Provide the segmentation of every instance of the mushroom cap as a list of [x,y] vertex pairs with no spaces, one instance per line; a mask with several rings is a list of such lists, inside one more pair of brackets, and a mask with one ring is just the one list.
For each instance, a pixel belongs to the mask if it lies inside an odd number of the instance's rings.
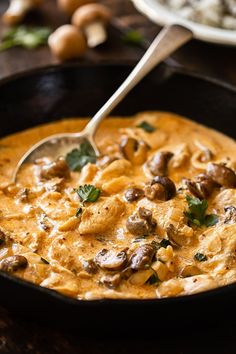
[[57,57],[62,60],[66,60],[76,58],[82,56],[86,49],[87,48],[86,41],[81,31],[75,27],[71,25],[63,25],[50,35],[48,42],[50,48],[53,54]]
[[82,28],[85,27],[91,23],[96,22],[102,22],[105,24],[109,21],[111,17],[111,13],[109,9],[103,5],[99,4],[94,4],[92,3],[78,8],[75,12],[72,17],[72,23],[74,26]]
[[58,7],[64,12],[69,15],[71,16],[75,11],[78,7],[82,6],[95,1],[91,0],[57,0]]

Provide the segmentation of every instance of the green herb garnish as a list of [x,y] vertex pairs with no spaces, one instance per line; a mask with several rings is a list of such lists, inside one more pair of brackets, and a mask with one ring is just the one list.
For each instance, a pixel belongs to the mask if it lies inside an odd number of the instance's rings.
[[89,163],[95,163],[96,161],[96,155],[94,150],[90,143],[86,140],[81,144],[79,149],[73,149],[71,152],[66,155],[66,161],[69,167],[72,171],[81,171],[82,167]]
[[139,46],[143,44],[144,40],[143,36],[137,31],[135,30],[129,30],[122,36],[122,40],[124,43],[136,46]]
[[81,201],[84,202],[94,202],[99,198],[100,194],[100,190],[94,186],[93,185],[89,185],[85,184],[85,185],[79,187],[76,191],[79,196]]
[[188,203],[189,210],[184,212],[184,214],[188,219],[191,223],[199,227],[203,225],[207,226],[207,227],[215,225],[218,221],[218,219],[217,215],[213,214],[206,215],[206,211],[208,207],[208,203],[207,200],[201,200],[197,198],[188,195],[187,194],[186,199]]
[[160,243],[159,242],[160,247],[167,248],[167,246],[171,245],[170,241],[166,239],[162,239]]
[[77,210],[75,215],[77,216],[75,217],[79,217],[82,213],[82,209],[80,206]]
[[198,252],[198,254],[197,252],[194,256],[194,259],[200,262],[206,261],[207,260],[207,256],[203,254]]
[[160,281],[156,273],[157,272],[153,273],[151,277],[148,279],[147,283],[151,285],[153,285],[159,282],[160,282]]
[[142,121],[138,126],[137,124],[137,127],[142,129],[147,132],[150,133],[154,132],[156,129],[156,128],[147,122],[146,121]]
[[44,27],[21,26],[17,27],[14,27],[5,32],[2,38],[2,40],[0,44],[0,51],[3,51],[10,48],[17,46],[19,46],[23,47],[27,49],[34,49],[42,45],[47,43],[47,40],[51,32],[50,28]]

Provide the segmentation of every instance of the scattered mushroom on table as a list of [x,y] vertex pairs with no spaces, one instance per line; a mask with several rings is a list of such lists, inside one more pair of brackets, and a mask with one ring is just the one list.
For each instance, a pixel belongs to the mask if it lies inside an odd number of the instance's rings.
[[62,60],[67,60],[80,57],[85,53],[87,47],[85,39],[81,31],[74,26],[67,24],[69,25],[64,25],[55,30],[49,37],[48,41],[49,47],[51,51],[58,59]]
[[27,13],[38,6],[44,1],[42,0],[11,0],[8,8],[6,12],[4,13],[2,18],[4,23],[11,26],[16,25],[22,21]]
[[109,21],[111,17],[111,13],[109,9],[103,5],[94,3],[92,3],[80,7],[76,10],[72,17],[72,24],[78,28],[84,31],[87,41],[89,47],[93,48],[105,42],[107,38],[106,26]]
[[95,0],[57,0],[58,7],[67,14],[70,15],[72,15],[78,7],[79,7],[92,2],[95,2]]

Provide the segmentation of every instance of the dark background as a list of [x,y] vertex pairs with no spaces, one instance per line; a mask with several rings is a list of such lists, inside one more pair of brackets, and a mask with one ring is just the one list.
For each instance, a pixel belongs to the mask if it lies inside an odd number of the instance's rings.
[[[235,327],[224,323],[215,327],[186,331],[186,328],[179,329],[180,319],[173,316],[169,330],[162,332],[158,330],[162,319],[156,314],[157,329],[155,334],[148,335],[149,322],[147,317],[147,330],[145,335],[141,332],[131,333],[125,337],[116,332],[116,336],[106,335],[99,337],[92,331],[86,335],[79,333],[70,333],[49,327],[45,324],[41,325],[24,320],[9,312],[5,308],[0,308],[0,353],[22,354],[27,353],[44,354],[59,353],[68,354],[72,353],[85,354],[128,353],[187,354],[204,353],[235,354]],[[195,72],[202,73],[236,86],[236,48],[218,46],[192,41],[172,56],[167,62]],[[38,67],[46,66],[50,64],[57,64],[57,60],[51,57],[48,48],[44,47],[31,52],[19,48],[15,48],[0,54],[0,79],[9,77],[13,74]],[[89,51],[81,62],[92,63],[129,63],[133,64],[142,56],[143,48],[135,48],[124,44],[121,39],[120,32],[110,27],[108,43],[102,48]],[[138,29],[149,42],[159,32],[159,27],[150,22],[137,12],[128,0],[104,0],[103,2],[109,5],[119,22],[124,28],[128,26]],[[54,0],[46,0],[42,10],[28,18],[29,22],[49,25],[55,28],[68,20],[64,15],[58,12]],[[6,8],[7,1],[0,0],[0,13]],[[232,309],[228,316],[234,315],[236,309]],[[126,319],[122,313],[128,326],[132,319]],[[4,29],[0,23],[0,32]],[[14,294],[16,302],[18,294]],[[99,321],[100,326],[104,325]],[[172,329],[176,327],[178,331]]]

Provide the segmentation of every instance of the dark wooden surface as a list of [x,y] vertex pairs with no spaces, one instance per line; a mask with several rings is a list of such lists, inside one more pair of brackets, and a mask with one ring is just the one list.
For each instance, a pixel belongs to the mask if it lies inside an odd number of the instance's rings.
[[[224,324],[225,331],[222,333],[222,326],[201,331],[195,331],[187,335],[183,327],[183,334],[175,335],[172,330],[164,336],[158,334],[158,329],[155,336],[142,338],[142,334],[138,332],[136,336],[115,338],[107,337],[99,338],[95,337],[94,333],[90,333],[86,336],[79,334],[71,334],[42,325],[24,320],[0,307],[0,353],[23,354],[27,353],[38,354],[48,354],[59,353],[68,354],[72,353],[85,354],[135,353],[180,354],[208,353],[221,354],[235,354],[235,329]],[[168,62],[182,66],[188,70],[204,74],[227,82],[236,86],[236,48],[223,47],[192,41],[170,58]],[[51,64],[57,64],[57,60],[51,56],[47,47],[43,47],[34,51],[28,51],[18,48],[12,49],[0,54],[0,79],[5,78],[17,73]],[[134,48],[123,44],[117,31],[111,29],[108,43],[102,48],[88,52],[81,62],[100,63],[130,62],[134,63],[139,59],[143,52],[142,48]],[[130,26],[139,30],[149,42],[158,33],[159,27],[153,24],[136,12],[129,0],[104,0],[103,2],[110,6],[114,14],[124,26]],[[54,28],[69,20],[56,9],[54,0],[45,0],[45,4],[41,11],[28,18],[29,23],[47,24]],[[0,0],[0,12],[4,11],[7,1]],[[178,326],[178,319],[173,318],[174,323]],[[0,33],[5,29],[0,23]]]

